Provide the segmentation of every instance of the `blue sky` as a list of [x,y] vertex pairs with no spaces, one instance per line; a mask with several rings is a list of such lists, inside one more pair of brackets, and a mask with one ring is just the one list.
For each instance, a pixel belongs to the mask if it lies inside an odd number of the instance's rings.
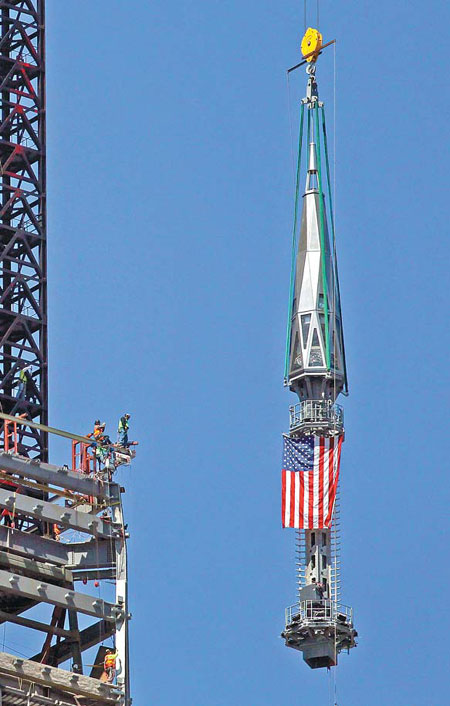
[[[82,434],[98,416],[107,420],[111,431],[122,412],[132,413],[132,435],[140,441],[138,458],[131,470],[122,472],[130,531],[132,691],[138,706],[274,706],[330,703],[328,676],[323,670],[312,671],[280,639],[285,607],[295,600],[293,535],[280,527],[281,435],[288,425],[288,405],[295,400],[282,386],[293,196],[291,143],[285,69],[298,61],[303,25],[302,2],[143,2],[47,0],[50,424]],[[444,531],[448,510],[446,431],[449,386],[447,302],[448,292],[448,48],[443,31],[450,21],[450,9],[443,2],[320,2],[320,27],[326,41],[336,37],[336,216],[350,397],[345,400],[346,436],[342,460],[343,600],[354,607],[360,639],[358,648],[341,657],[337,680],[339,706],[434,706],[446,697],[448,551]],[[334,62],[332,48],[319,60],[318,83],[332,123]],[[292,114],[305,86],[302,70],[291,81]],[[309,3],[308,24],[315,24],[315,3]]]

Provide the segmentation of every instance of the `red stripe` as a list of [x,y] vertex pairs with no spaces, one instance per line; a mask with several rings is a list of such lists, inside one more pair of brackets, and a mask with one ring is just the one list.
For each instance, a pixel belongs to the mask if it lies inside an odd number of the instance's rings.
[[285,527],[285,520],[286,498],[286,471],[282,469],[282,504],[281,502],[282,510],[282,527]]
[[[342,445],[343,440],[344,436],[340,436],[338,441],[337,454],[336,472],[334,482],[332,505],[334,508],[334,504],[338,486],[339,481],[340,467],[340,461]],[[329,527],[331,526],[332,516],[330,513]]]
[[335,494],[334,487],[334,470],[333,466],[334,458],[334,443],[335,439],[330,437],[330,447],[328,463],[329,483],[328,512],[325,525],[329,527],[331,521],[332,511],[334,504],[334,498]]
[[334,476],[334,448],[335,438],[331,439],[329,459],[329,487],[328,508],[328,512],[325,521],[325,526],[329,528],[331,525],[336,493],[339,471],[339,451],[342,440],[340,436],[338,443],[337,470]]
[[290,498],[290,510],[289,527],[294,527],[294,522],[295,500],[295,483],[294,472],[290,472],[291,479]]
[[299,527],[300,529],[304,528],[304,524],[305,524],[303,511],[304,509],[304,474],[302,471],[299,475],[300,479],[299,498]]
[[317,527],[322,529],[323,525],[323,511],[324,489],[324,466],[325,444],[325,440],[322,436],[320,439],[319,468],[319,485],[318,489],[319,493],[318,519],[318,523]]

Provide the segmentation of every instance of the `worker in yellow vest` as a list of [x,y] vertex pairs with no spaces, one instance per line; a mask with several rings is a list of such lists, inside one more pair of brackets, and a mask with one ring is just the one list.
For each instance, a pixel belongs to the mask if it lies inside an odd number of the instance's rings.
[[116,675],[116,669],[117,651],[115,650],[107,649],[104,660],[104,670],[106,674],[108,683],[112,683]]
[[128,435],[130,414],[126,413],[119,419],[118,428],[118,443],[124,448],[128,448],[129,444]]
[[22,368],[19,372],[16,381],[17,386],[16,395],[16,399],[20,400],[25,399],[26,395],[28,378],[28,372],[33,366],[29,365]]

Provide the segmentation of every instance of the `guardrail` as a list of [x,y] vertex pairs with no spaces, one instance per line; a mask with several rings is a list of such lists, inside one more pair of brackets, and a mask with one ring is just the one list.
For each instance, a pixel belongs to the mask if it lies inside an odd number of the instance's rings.
[[338,432],[343,431],[344,419],[344,412],[342,406],[329,400],[305,400],[289,407],[290,416],[290,429],[292,430],[303,426],[308,427],[328,427],[334,429]]
[[285,624],[287,626],[294,622],[300,622],[303,624],[332,623],[353,624],[353,611],[351,607],[329,600],[323,599],[321,600],[309,600],[300,602],[287,607],[285,611]]

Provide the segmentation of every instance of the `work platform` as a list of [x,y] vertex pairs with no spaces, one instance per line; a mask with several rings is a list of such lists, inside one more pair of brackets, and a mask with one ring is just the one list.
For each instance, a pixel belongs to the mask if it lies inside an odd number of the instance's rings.
[[355,639],[357,635],[353,625],[352,608],[341,604],[336,605],[332,600],[308,600],[289,606],[286,610],[285,622],[286,626],[281,636],[285,639],[286,646],[302,651],[305,662],[312,668],[330,667],[336,666],[338,654],[343,650],[353,648],[356,644]]
[[[53,704],[60,706],[87,706],[103,704],[130,705],[128,662],[128,625],[126,540],[128,535],[124,524],[121,497],[125,489],[113,480],[117,465],[129,463],[134,453],[110,444],[100,465],[92,440],[65,432],[58,432],[72,442],[67,455],[72,465],[55,465],[26,457],[20,453],[20,436],[25,426],[35,423],[2,414],[0,438],[0,623],[8,622],[26,630],[44,634],[40,650],[31,649],[28,655],[0,653],[0,704],[19,706],[42,706]],[[117,655],[116,672],[111,683],[106,683],[107,676],[103,668],[104,655],[113,637]]]
[[342,406],[330,400],[311,400],[307,399],[289,407],[290,421],[289,433],[292,437],[301,434],[312,434],[326,436],[340,436],[344,431],[344,411]]

